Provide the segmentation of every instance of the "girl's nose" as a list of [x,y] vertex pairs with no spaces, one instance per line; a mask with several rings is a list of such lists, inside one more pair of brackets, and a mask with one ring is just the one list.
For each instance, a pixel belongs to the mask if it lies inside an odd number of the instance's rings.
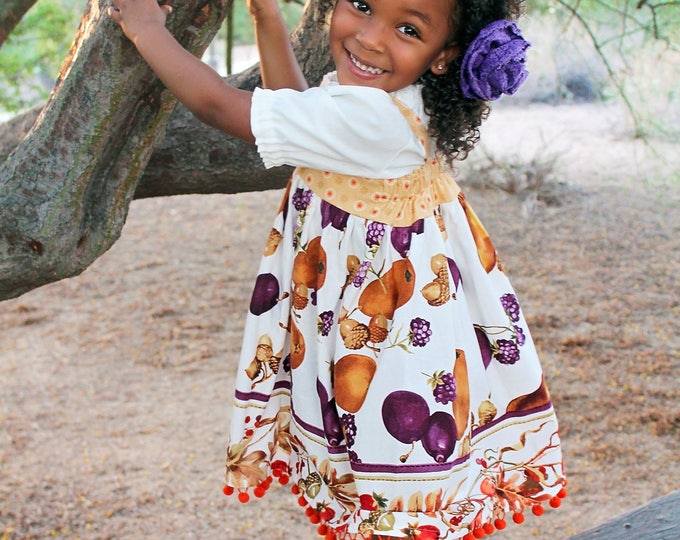
[[357,41],[367,50],[382,52],[384,49],[385,27],[381,22],[374,19],[370,19],[366,21],[357,29],[356,36]]

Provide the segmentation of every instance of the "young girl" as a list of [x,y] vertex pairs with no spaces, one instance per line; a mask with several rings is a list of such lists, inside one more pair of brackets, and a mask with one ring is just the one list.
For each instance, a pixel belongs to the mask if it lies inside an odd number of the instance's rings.
[[233,422],[227,453],[225,494],[236,493],[241,503],[264,495],[274,478],[291,488],[319,533],[329,539],[407,538],[423,540],[479,537],[506,526],[506,515],[520,524],[527,509],[540,516],[546,503],[556,508],[566,493],[557,423],[525,318],[485,229],[442,163],[466,155],[478,138],[478,126],[488,110],[486,101],[514,91],[526,75],[523,64],[526,44],[512,20],[519,15],[521,0],[335,0],[330,25],[330,50],[337,69],[317,88],[309,89],[294,57],[276,0],[251,0],[265,88],[252,93],[232,88],[206,66],[182,49],[163,26],[169,9],[152,0],[115,0],[110,14],[171,91],[203,121],[256,144],[266,167],[288,164],[296,167],[267,243],[251,299],[237,381]]

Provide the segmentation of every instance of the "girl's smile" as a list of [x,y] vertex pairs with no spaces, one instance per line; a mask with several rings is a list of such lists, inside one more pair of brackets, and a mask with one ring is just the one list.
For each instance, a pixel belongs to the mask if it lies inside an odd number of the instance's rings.
[[430,68],[438,74],[445,73],[447,64],[457,55],[457,48],[448,44],[452,29],[450,17],[452,0],[338,0],[333,15],[330,31],[330,41],[331,53],[335,62],[340,84],[378,87],[389,92],[403,88],[413,83]]

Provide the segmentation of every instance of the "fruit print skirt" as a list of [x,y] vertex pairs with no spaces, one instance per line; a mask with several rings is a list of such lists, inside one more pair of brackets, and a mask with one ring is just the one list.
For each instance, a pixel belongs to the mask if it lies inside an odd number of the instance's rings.
[[[425,540],[479,537],[505,527],[508,517],[521,523],[526,508],[539,516],[545,505],[558,506],[566,491],[557,422],[523,312],[501,266],[488,235],[452,179],[444,202],[434,201],[427,214],[406,225],[393,225],[351,213],[317,195],[299,169],[294,174],[270,235],[250,303],[236,386],[235,404],[227,453],[225,494],[235,494],[241,502],[263,496],[272,483],[288,484],[319,534],[329,539],[400,538]],[[412,197],[412,187],[374,179],[371,185],[392,190],[390,196]]]

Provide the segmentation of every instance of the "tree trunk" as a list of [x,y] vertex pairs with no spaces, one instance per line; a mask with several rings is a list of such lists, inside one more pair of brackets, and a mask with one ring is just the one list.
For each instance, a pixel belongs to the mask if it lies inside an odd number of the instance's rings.
[[1,47],[24,15],[36,2],[36,0],[3,0],[3,2],[0,6],[0,47]]
[[[102,12],[109,3],[104,0],[90,0],[74,43],[51,97],[24,140],[11,142],[7,129],[25,129],[36,110],[10,122],[0,135],[0,157],[10,154],[0,166],[0,300],[15,297],[40,285],[79,274],[114,243],[119,236],[133,195],[144,197],[182,193],[233,192],[282,186],[285,171],[274,171],[264,175],[254,149],[201,124],[180,107],[173,116],[166,136],[166,125],[176,104],[120,31]],[[201,54],[219,28],[231,0],[186,0],[176,7],[168,21],[169,29],[191,53]],[[329,66],[320,22],[324,15],[312,1],[293,37],[300,62],[313,84]],[[233,84],[250,89],[260,82],[256,68],[232,78]]]

